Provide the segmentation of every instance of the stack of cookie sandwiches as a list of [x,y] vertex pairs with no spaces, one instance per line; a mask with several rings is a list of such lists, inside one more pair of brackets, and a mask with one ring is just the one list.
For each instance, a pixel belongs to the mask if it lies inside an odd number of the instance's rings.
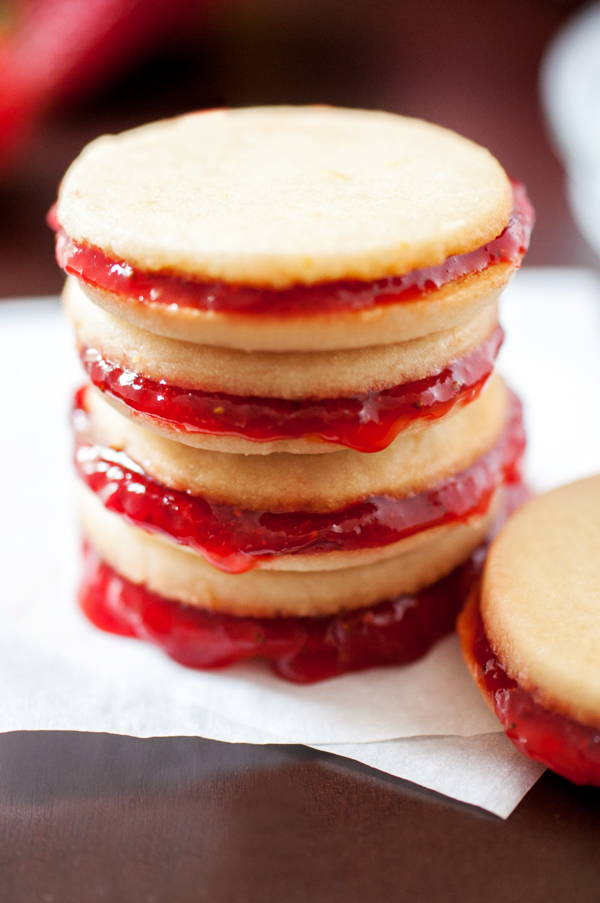
[[88,617],[103,629],[156,642],[175,660],[193,667],[217,667],[255,656],[269,659],[277,674],[303,683],[374,665],[412,661],[452,628],[474,572],[474,560],[519,480],[524,438],[519,404],[492,369],[503,336],[497,320],[498,297],[526,251],[533,215],[522,186],[512,183],[489,152],[447,130],[419,121],[383,113],[316,107],[277,107],[201,112],[96,140],[69,167],[52,214],[59,263],[69,276],[64,297],[89,382],[76,396],[77,459],[86,566],[79,599]]

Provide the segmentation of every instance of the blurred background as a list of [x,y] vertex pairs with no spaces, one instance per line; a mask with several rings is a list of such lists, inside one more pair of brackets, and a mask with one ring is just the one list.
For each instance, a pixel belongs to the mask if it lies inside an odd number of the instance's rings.
[[[510,174],[526,183],[538,217],[527,263],[538,265],[583,265],[599,269],[600,260],[573,221],[568,201],[577,212],[559,157],[568,157],[569,135],[552,139],[540,98],[540,66],[552,42],[571,19],[588,13],[577,0],[409,0],[0,0],[0,298],[59,292],[62,279],[53,257],[53,237],[44,220],[64,170],[85,144],[100,133],[120,131],[154,119],[201,108],[276,103],[321,103],[381,109],[424,118],[448,126],[490,148]],[[562,64],[545,63],[546,106],[560,92]],[[563,120],[572,114],[571,96],[563,93]],[[579,97],[576,77],[569,90]],[[600,97],[600,70],[595,92]]]

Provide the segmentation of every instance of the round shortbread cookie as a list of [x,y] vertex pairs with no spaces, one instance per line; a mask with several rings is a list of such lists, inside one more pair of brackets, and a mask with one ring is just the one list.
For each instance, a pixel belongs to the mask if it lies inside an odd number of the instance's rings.
[[227,393],[232,395],[295,400],[343,397],[392,387],[440,373],[451,363],[471,352],[485,341],[497,326],[497,305],[491,305],[466,322],[447,330],[403,343],[333,352],[246,352],[168,339],[138,328],[106,312],[89,300],[75,279],[68,278],[63,294],[64,307],[74,326],[80,345],[98,350],[106,360],[124,369],[177,387]]
[[112,315],[154,334],[187,342],[247,351],[286,352],[311,352],[363,348],[409,341],[464,325],[486,308],[495,305],[514,271],[511,263],[497,263],[480,272],[468,274],[428,293],[424,298],[379,305],[364,309],[279,318],[262,315],[231,314],[167,304],[139,302],[132,296],[122,295],[83,283],[82,288],[91,300]]
[[440,579],[468,558],[471,553],[484,539],[488,525],[458,524],[453,530],[436,537],[429,544],[374,564],[335,570],[291,571],[258,569],[241,574],[227,574],[213,567],[193,551],[130,526],[119,516],[107,511],[91,492],[84,490],[81,495],[80,511],[85,535],[102,559],[123,576],[169,599],[223,613],[260,617],[326,615],[367,606],[404,593],[414,593]]
[[600,668],[598,652],[600,645],[600,476],[595,476],[560,488],[530,501],[511,518],[492,545],[484,574],[481,596],[481,612],[487,637],[503,669],[545,707],[587,724],[600,726]]
[[60,189],[56,218],[71,239],[98,247],[109,256],[149,273],[165,271],[194,278],[277,288],[343,279],[372,280],[432,265],[482,246],[506,228],[512,207],[512,191],[506,174],[489,152],[457,134],[425,122],[380,112],[319,107],[266,107],[196,113],[156,123],[115,136],[104,136],[91,143],[67,171]]
[[252,510],[292,510],[333,511],[372,495],[404,496],[422,491],[467,468],[497,442],[505,426],[508,412],[508,392],[500,377],[495,374],[481,397],[458,412],[454,417],[440,422],[417,434],[402,434],[384,451],[366,455],[346,448],[333,455],[299,455],[283,453],[269,456],[226,454],[191,447],[156,434],[121,416],[97,389],[87,388],[85,403],[90,415],[93,441],[124,451],[152,477],[173,489]]

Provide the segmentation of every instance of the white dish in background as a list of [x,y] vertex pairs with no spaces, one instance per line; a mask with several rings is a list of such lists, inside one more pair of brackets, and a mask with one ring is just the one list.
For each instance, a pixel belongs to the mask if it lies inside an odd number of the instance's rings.
[[546,53],[540,72],[540,85],[543,104],[560,155],[567,171],[567,193],[574,217],[581,231],[595,251],[600,255],[600,4],[596,3],[576,13],[557,34]]

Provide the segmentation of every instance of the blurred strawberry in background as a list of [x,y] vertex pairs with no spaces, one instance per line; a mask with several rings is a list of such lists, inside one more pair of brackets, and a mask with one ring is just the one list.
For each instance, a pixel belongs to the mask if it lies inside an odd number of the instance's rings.
[[205,3],[201,0],[24,0],[8,2],[0,3],[0,170],[14,159],[34,132],[41,116],[48,107],[66,100],[76,100],[90,91],[96,91],[159,44],[188,26]]

